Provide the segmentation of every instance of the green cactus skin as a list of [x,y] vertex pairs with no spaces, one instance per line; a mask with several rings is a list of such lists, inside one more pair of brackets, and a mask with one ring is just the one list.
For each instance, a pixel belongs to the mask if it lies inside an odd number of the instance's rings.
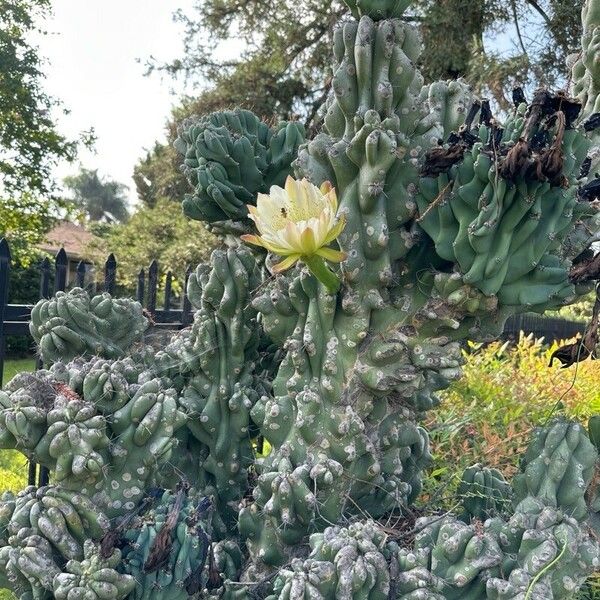
[[359,18],[364,15],[368,16],[374,20],[397,18],[401,17],[406,9],[411,4],[411,0],[345,0],[346,4],[355,18]]
[[204,579],[207,583],[207,588],[202,592],[208,596],[216,598],[224,598],[241,600],[247,597],[247,588],[238,582],[245,560],[244,555],[238,543],[234,540],[229,539],[213,543],[211,548],[212,558],[205,567]]
[[600,9],[596,2],[585,2],[582,13],[582,20],[584,31],[581,43],[582,47],[581,53],[577,55],[572,68],[573,86],[574,95],[580,100],[583,106],[582,118],[586,118],[600,111],[600,68],[598,58],[600,51]]
[[84,559],[84,545],[100,539],[111,525],[108,519],[89,498],[79,493],[69,491],[59,486],[36,487],[29,486],[17,495],[4,494],[0,502],[2,541],[0,552],[0,566],[10,588],[19,593],[22,600],[29,598],[50,598],[54,592],[53,577],[62,575],[68,563]]
[[[439,256],[458,265],[464,283],[475,287],[489,297],[497,296],[498,304],[542,311],[572,300],[575,291],[567,276],[571,261],[580,252],[570,255],[568,244],[562,245],[565,237],[587,208],[576,200],[576,186],[556,187],[542,175],[540,179],[510,181],[503,177],[489,154],[489,139],[499,146],[514,147],[528,123],[524,105],[505,123],[501,138],[494,137],[494,130],[484,125],[474,132],[478,140],[464,155],[462,162],[434,179],[429,177],[422,181],[416,200],[422,215],[422,226],[434,241]],[[590,144],[581,132],[566,130],[561,150],[565,157],[563,177],[570,181],[576,179]],[[437,205],[426,213],[428,206],[437,198],[441,198]],[[538,133],[534,130],[529,134],[532,138]],[[550,136],[557,135],[549,129]]]
[[[267,192],[272,185],[282,185],[291,170],[290,165],[296,155],[299,144],[304,141],[304,129],[299,123],[283,122],[273,129],[248,110],[237,110],[214,113],[196,120],[188,120],[181,126],[175,147],[184,158],[183,170],[196,192],[187,196],[183,203],[184,213],[190,218],[215,223],[231,220],[238,223],[247,219],[247,204],[256,204],[256,194]],[[236,231],[236,226],[229,225],[230,231]]]
[[140,339],[149,323],[142,313],[142,308],[139,303],[126,299],[113,299],[107,292],[90,298],[87,292],[80,288],[75,288],[68,292],[58,292],[51,300],[41,300],[33,307],[31,315],[30,332],[39,347],[44,362],[68,361],[80,355],[95,355],[111,358],[121,357],[132,344]]
[[384,556],[385,536],[375,523],[368,521],[364,523],[355,523],[346,528],[336,527],[328,527],[323,533],[313,534],[310,538],[311,552],[307,560],[293,559],[290,568],[281,569],[275,582],[273,595],[268,596],[268,600],[292,600],[299,597],[320,598],[386,600],[390,590],[390,576],[386,560]]
[[203,575],[210,542],[210,522],[206,517],[210,504],[206,505],[202,498],[193,493],[180,490],[176,493],[165,492],[156,507],[147,512],[125,534],[126,546],[124,550],[124,569],[135,581],[135,588],[130,596],[131,600],[165,599],[185,600],[204,588]]
[[464,510],[463,519],[468,522],[472,519],[483,521],[498,514],[505,514],[510,507],[512,498],[512,488],[506,481],[501,472],[496,469],[483,467],[478,464],[466,469],[463,474],[457,492],[462,501]]
[[[461,515],[435,513],[435,506],[401,534],[377,524],[407,513],[420,492],[422,472],[431,462],[427,432],[420,425],[425,412],[437,406],[436,392],[461,375],[461,342],[495,338],[509,315],[566,304],[588,288],[570,281],[570,266],[586,257],[600,230],[600,210],[577,190],[590,179],[579,174],[587,158],[597,156],[599,140],[587,121],[596,110],[598,0],[586,2],[583,54],[574,68],[577,95],[584,107],[566,97],[539,92],[530,105],[518,106],[501,125],[461,81],[425,84],[417,69],[421,41],[415,28],[402,20],[408,0],[348,0],[354,18],[345,19],[335,32],[332,92],[325,106],[323,130],[308,142],[296,122],[270,128],[247,110],[218,112],[185,124],[176,143],[194,192],[183,201],[185,213],[222,234],[228,244],[190,276],[188,294],[196,313],[192,326],[176,333],[164,348],[135,346],[147,325],[139,304],[76,290],[39,303],[33,310],[31,328],[49,370],[15,377],[0,393],[0,448],[14,448],[52,470],[52,486],[3,495],[0,504],[0,574],[23,600],[157,600],[193,597],[232,600],[388,600],[568,599],[599,563],[600,549],[590,533],[600,510],[590,482],[598,463],[596,450],[580,425],[557,420],[536,433],[511,490],[495,470],[477,466],[466,471],[460,489],[466,511]],[[240,245],[237,235],[252,230],[246,207],[273,184],[281,185],[291,170],[315,184],[333,183],[346,224],[338,242],[348,257],[340,264],[341,291],[331,295],[301,264],[282,275],[273,271],[275,259]],[[258,456],[253,442],[259,433],[269,451]]]
[[445,586],[444,582],[431,572],[428,567],[429,563],[429,549],[421,549],[417,551],[413,549],[400,548],[393,542],[388,545],[392,555],[390,563],[390,571],[398,600],[444,600],[445,596],[441,593]]
[[485,523],[486,531],[496,536],[504,554],[501,570],[502,577],[491,578],[487,583],[488,597],[495,599],[534,597],[541,598],[570,599],[588,576],[600,567],[600,546],[576,520],[532,497],[528,497],[516,507],[514,515],[506,522],[494,518]]
[[70,560],[65,567],[66,571],[55,575],[53,582],[53,589],[55,600],[70,600],[74,599],[91,600],[122,600],[128,596],[135,586],[135,581],[132,576],[120,573],[116,570],[121,561],[121,553],[116,548],[108,558],[102,558],[99,546],[87,539],[84,544],[84,557],[82,561]]
[[53,578],[61,573],[61,567],[54,561],[55,557],[52,548],[46,539],[36,533],[31,529],[23,528],[9,539],[9,545],[0,548],[0,565],[12,589],[20,594],[20,600],[45,600],[50,598],[53,590]]
[[414,548],[416,553],[423,552],[429,558],[427,567],[436,578],[443,582],[442,595],[449,600],[483,598],[487,579],[495,573],[502,560],[502,552],[496,539],[488,533],[479,531],[475,525],[468,525],[450,516],[435,516],[416,521],[416,528],[421,531],[416,534]]
[[[460,82],[424,87],[414,66],[420,47],[413,29],[396,19],[377,21],[364,17],[343,24],[334,35],[335,69],[323,133],[300,148],[295,171],[318,185],[328,179],[335,185],[347,225],[338,242],[349,256],[341,265],[345,285],[339,298],[332,298],[308,275],[298,269],[268,285],[254,300],[268,334],[288,351],[273,382],[273,396],[260,399],[251,415],[274,450],[256,465],[260,473],[252,503],[245,503],[240,513],[240,531],[255,556],[273,565],[287,561],[285,546],[359,508],[374,516],[411,502],[419,491],[418,472],[427,462],[426,444],[402,444],[415,431],[416,416],[436,403],[431,394],[459,375],[460,353],[452,340],[490,338],[499,334],[508,315],[530,309],[540,310],[570,301],[579,293],[567,278],[571,263],[592,239],[581,231],[582,222],[594,232],[594,209],[577,199],[575,178],[590,144],[571,123],[533,126],[524,105],[510,117],[500,135],[484,124],[459,130],[472,136],[473,146],[465,150],[459,162],[437,177],[419,177],[419,168],[443,139],[465,119],[471,96]],[[561,183],[568,179],[568,187],[524,178],[492,180],[505,158],[495,158],[488,147],[492,136],[508,152],[522,135],[540,136],[544,127],[544,152],[562,139],[563,166]],[[459,199],[450,207],[437,199],[445,188]],[[485,238],[469,241],[478,218]],[[402,412],[389,401],[402,398]],[[530,259],[515,252],[534,252]],[[463,261],[463,239],[469,246]],[[478,204],[485,191],[485,207]]]
[[565,514],[577,520],[585,519],[588,512],[585,493],[592,479],[598,459],[598,453],[589,439],[585,430],[580,424],[558,420],[544,428],[536,430],[532,441],[522,460],[522,474],[517,475],[514,480],[515,496],[515,503],[523,501],[528,495],[542,500],[548,506],[561,508]]
[[17,535],[21,529],[31,529],[38,535],[42,535],[54,549],[67,559],[81,559],[83,555],[83,544],[86,539],[99,540],[109,527],[109,520],[88,496],[65,489],[60,486],[49,486],[37,488],[29,486],[13,498],[7,497],[0,501],[1,511],[6,517],[6,532],[10,535]]
[[176,373],[183,377],[179,402],[187,417],[188,445],[195,442],[200,445],[191,456],[202,455],[201,464],[197,467],[178,465],[188,474],[188,479],[216,496],[222,516],[230,529],[236,527],[238,510],[237,506],[248,486],[248,468],[255,458],[251,442],[253,424],[250,419],[250,410],[267,391],[256,368],[260,338],[257,326],[257,313],[251,304],[251,293],[261,285],[262,276],[256,261],[248,249],[241,247],[225,251],[217,250],[212,255],[210,268],[202,265],[190,276],[189,295],[191,303],[198,308],[191,330],[176,340],[154,358],[155,364],[167,375],[172,376]]

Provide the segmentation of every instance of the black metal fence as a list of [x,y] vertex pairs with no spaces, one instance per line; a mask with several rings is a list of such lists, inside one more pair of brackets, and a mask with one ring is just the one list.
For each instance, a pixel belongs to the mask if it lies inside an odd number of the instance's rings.
[[[193,267],[186,269],[183,292],[177,308],[175,304],[175,296],[172,290],[173,275],[170,271],[166,274],[162,307],[158,309],[159,267],[157,260],[153,260],[147,269],[140,269],[137,281],[136,298],[143,305],[153,322],[153,329],[180,329],[190,324],[192,320],[192,307],[187,296],[187,282]],[[30,336],[29,331],[30,316],[33,305],[8,303],[9,294],[11,259],[9,244],[5,239],[0,239],[0,388],[3,381],[6,336]],[[86,289],[91,292],[104,291],[114,294],[117,282],[117,260],[112,252],[106,259],[100,283],[90,264],[82,261],[78,263],[72,285]],[[48,298],[56,292],[67,290],[68,256],[62,248],[57,254],[53,262],[47,256],[41,263],[39,298]],[[40,360],[36,368],[41,368]]]

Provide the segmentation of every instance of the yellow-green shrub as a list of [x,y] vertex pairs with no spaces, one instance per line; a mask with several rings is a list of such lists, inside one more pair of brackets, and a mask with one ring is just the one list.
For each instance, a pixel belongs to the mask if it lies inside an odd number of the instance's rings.
[[563,342],[545,346],[543,340],[521,335],[517,344],[496,342],[485,346],[470,343],[465,350],[464,376],[443,393],[441,406],[430,414],[427,425],[431,435],[434,466],[430,480],[425,489],[426,496],[444,495],[451,503],[457,480],[464,468],[478,462],[501,470],[509,478],[517,469],[519,456],[523,453],[532,429],[558,413],[586,422],[590,415],[600,412],[600,363],[588,360],[563,370],[557,360],[553,366],[549,366],[551,355]]

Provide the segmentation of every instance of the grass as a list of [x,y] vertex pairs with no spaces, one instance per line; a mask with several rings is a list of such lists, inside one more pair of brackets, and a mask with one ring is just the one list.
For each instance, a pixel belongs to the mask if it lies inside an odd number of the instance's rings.
[[[19,452],[11,450],[4,450],[0,452],[0,493],[8,490],[16,492],[24,488],[27,484],[27,459]],[[9,359],[5,361],[4,370],[4,382],[8,382],[17,374],[21,372],[35,370],[35,359],[31,358],[23,359]]]
[[22,359],[5,359],[3,382],[5,383],[9,381],[17,374],[21,372],[35,370],[35,358],[24,358]]
[[[17,492],[24,488],[27,484],[27,460],[21,453],[11,450],[4,450],[0,452],[0,493],[7,491]],[[8,382],[17,374],[26,371],[35,371],[35,358],[25,358],[23,359],[6,359],[4,366],[4,374],[3,381]],[[16,600],[12,592],[6,589],[0,589],[0,600]]]

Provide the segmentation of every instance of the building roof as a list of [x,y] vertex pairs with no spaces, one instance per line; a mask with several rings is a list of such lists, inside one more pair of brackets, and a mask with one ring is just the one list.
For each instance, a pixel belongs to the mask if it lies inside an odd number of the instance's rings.
[[66,221],[61,221],[50,231],[46,235],[46,240],[38,245],[39,248],[52,254],[56,254],[61,248],[64,248],[70,260],[81,260],[86,258],[86,247],[96,237],[83,227],[74,223]]

